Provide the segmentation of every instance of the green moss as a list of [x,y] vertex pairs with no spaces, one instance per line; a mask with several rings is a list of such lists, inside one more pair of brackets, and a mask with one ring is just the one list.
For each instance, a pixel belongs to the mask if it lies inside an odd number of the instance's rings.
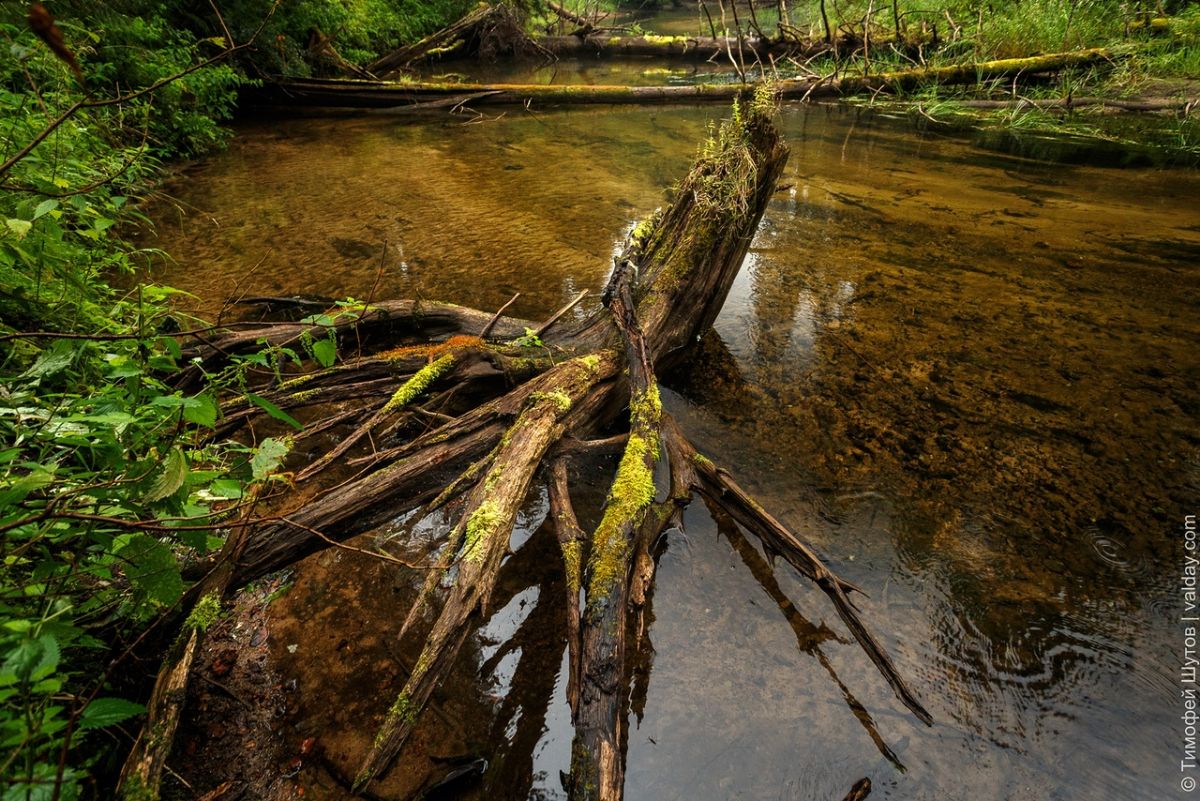
[[574,598],[578,593],[580,588],[581,575],[582,543],[576,540],[571,540],[562,544],[562,551],[568,589]]
[[712,469],[713,465],[712,461],[703,455],[697,452],[693,457],[693,461],[699,466]]
[[565,413],[570,410],[572,403],[570,396],[560,390],[556,390],[549,392],[535,392],[530,395],[530,400],[534,403],[545,400],[552,402],[560,415]]
[[468,519],[463,550],[463,559],[475,563],[482,560],[487,543],[497,530],[502,520],[502,514],[494,501],[489,499],[481,503]]
[[589,373],[594,375],[599,370],[600,360],[598,355],[591,354],[586,356],[580,357],[579,361],[587,369]]
[[315,389],[306,390],[293,394],[291,400],[297,403],[305,403],[313,399],[319,394],[320,390],[319,388],[313,388]]
[[403,725],[412,725],[415,721],[417,714],[417,707],[411,700],[407,692],[401,692],[389,710],[388,715],[389,720],[397,722]]
[[158,794],[153,791],[143,783],[142,777],[134,773],[124,784],[121,795],[123,801],[158,801]]
[[631,424],[634,428],[641,424],[657,426],[661,418],[662,412],[660,395],[658,385],[654,383],[649,385],[645,393],[639,393],[632,398],[630,404]]
[[387,413],[406,406],[426,391],[431,384],[444,374],[453,366],[454,358],[451,354],[446,354],[422,368],[405,382],[394,394],[385,406],[382,412]]
[[427,673],[430,666],[431,660],[430,654],[427,649],[423,649],[414,668],[408,680],[410,684],[417,682]]
[[207,630],[217,619],[221,610],[221,604],[216,592],[204,595],[195,605],[185,622],[185,628],[203,632]]
[[611,488],[603,517],[593,536],[593,548],[589,565],[591,573],[588,591],[590,607],[602,603],[615,585],[624,578],[629,543],[621,528],[624,522],[633,520],[653,502],[656,491],[653,475],[646,462],[648,454],[658,450],[658,437],[654,436],[649,439],[631,433]]
[[642,39],[648,43],[661,44],[682,44],[686,45],[689,41],[688,37],[682,36],[659,35],[653,34],[644,34]]
[[[394,734],[396,730],[401,727],[414,725],[420,710],[417,704],[412,701],[406,689],[399,694],[387,713],[384,725],[380,729],[373,742],[373,748],[377,749],[381,747],[390,735]],[[355,778],[355,786],[357,787],[371,777],[364,771]]]

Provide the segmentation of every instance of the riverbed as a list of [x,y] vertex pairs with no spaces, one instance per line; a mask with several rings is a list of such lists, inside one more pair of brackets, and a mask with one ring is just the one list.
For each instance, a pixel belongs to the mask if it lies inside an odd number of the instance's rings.
[[[793,154],[724,310],[682,373],[664,377],[666,405],[696,442],[867,594],[861,610],[935,719],[928,729],[906,712],[810,583],[695,502],[661,549],[644,658],[638,660],[631,694],[626,799],[840,799],[855,780],[869,775],[880,799],[1165,799],[1179,797],[1182,529],[1200,508],[1200,171],[1158,168],[1131,153],[1089,155],[1068,143],[1012,147],[929,131],[866,109],[787,107],[781,121]],[[227,152],[183,167],[154,208],[155,279],[193,294],[183,305],[210,317],[235,295],[431,298],[494,311],[520,291],[510,314],[539,320],[586,288],[598,295],[625,235],[685,172],[720,107],[492,111],[411,122],[388,117],[242,122]],[[383,798],[403,798],[440,759],[486,757],[488,769],[447,798],[560,799],[572,733],[565,699],[563,590],[542,492],[533,493],[490,620],[471,640],[395,776],[373,788]],[[281,755],[313,737],[322,755],[292,776],[282,767],[269,783],[283,797],[303,785],[309,798],[344,798],[333,774],[353,772],[420,647],[395,638],[420,574],[329,551],[306,560],[266,612],[263,670],[287,692],[271,734]],[[177,769],[202,792],[225,779],[202,756],[219,739],[193,722]],[[611,461],[585,464],[578,503],[594,521]]]

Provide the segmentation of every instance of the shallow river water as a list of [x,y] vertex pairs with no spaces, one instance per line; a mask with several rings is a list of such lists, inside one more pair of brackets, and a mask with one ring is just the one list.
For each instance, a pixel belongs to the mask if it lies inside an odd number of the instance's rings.
[[[662,550],[648,633],[653,651],[633,677],[626,796],[631,801],[734,799],[839,799],[863,775],[885,799],[1159,799],[1180,798],[1183,517],[1200,509],[1200,171],[1046,163],[956,138],[916,134],[908,123],[853,110],[814,106],[782,114],[792,158],[722,315],[683,373],[667,377],[666,404],[697,442],[870,596],[859,605],[936,720],[928,729],[902,709],[816,588],[695,503]],[[383,118],[243,123],[228,152],[187,167],[167,189],[180,203],[153,209],[158,232],[146,242],[174,256],[153,277],[195,294],[197,309],[211,315],[232,294],[435,298],[493,310],[521,291],[514,315],[542,318],[584,288],[600,289],[624,234],[685,171],[718,107],[542,111],[409,123]],[[559,798],[572,735],[564,696],[562,587],[542,496],[535,493],[498,591],[494,616],[463,651],[461,670],[437,697],[405,766],[374,790],[390,799],[419,783],[425,757],[486,756],[490,767],[463,798]],[[301,565],[291,591],[271,604],[271,667],[294,689],[281,738],[319,737],[327,762],[351,773],[418,651],[395,636],[419,576],[328,551]],[[606,462],[586,466],[578,506],[599,505]],[[310,799],[342,797],[317,770],[303,775]]]

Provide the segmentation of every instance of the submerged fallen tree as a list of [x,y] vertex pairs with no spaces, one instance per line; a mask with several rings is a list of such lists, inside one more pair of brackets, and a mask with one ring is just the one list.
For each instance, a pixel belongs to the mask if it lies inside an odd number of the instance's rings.
[[[458,105],[482,106],[529,104],[642,104],[731,100],[751,96],[761,84],[756,82],[662,86],[540,85],[440,83],[305,79],[272,81],[250,91],[247,101],[271,107],[300,107],[335,109],[375,109],[395,113],[415,112]],[[1109,51],[1099,48],[1072,52],[933,68],[783,81],[776,84],[780,97],[802,99],[821,99],[868,93],[907,91],[930,85],[952,85],[973,84],[1002,78],[1017,80],[1105,62],[1113,57]]]
[[[645,602],[654,572],[653,545],[668,527],[681,525],[681,511],[697,492],[817,585],[903,704],[927,725],[932,720],[849,599],[857,588],[833,573],[797,535],[753,500],[729,474],[695,448],[661,405],[657,375],[679,365],[720,311],[789,155],[775,126],[775,100],[765,88],[715,134],[666,207],[634,229],[608,284],[601,309],[571,328],[553,318],[531,336],[510,339],[523,323],[442,304],[399,302],[376,305],[337,325],[358,335],[361,353],[339,365],[281,379],[256,391],[281,407],[311,406],[327,415],[309,425],[347,424],[352,431],[343,441],[373,440],[374,448],[292,465],[298,481],[332,483],[326,469],[334,461],[357,465],[360,473],[322,491],[301,493],[309,501],[265,519],[230,541],[215,562],[197,568],[210,578],[199,584],[207,599],[408,513],[410,522],[448,511],[452,521],[418,599],[408,613],[402,631],[421,627],[424,610],[438,610],[415,665],[384,715],[373,745],[355,774],[353,789],[362,792],[399,757],[436,687],[446,677],[468,635],[485,619],[517,517],[533,487],[546,480],[566,578],[569,643],[569,698],[575,729],[568,797],[612,801],[622,798],[629,673],[625,657],[627,623]],[[588,533],[579,525],[570,496],[567,463],[581,453],[615,450],[622,452],[598,526]],[[303,338],[304,327],[265,324],[212,340],[194,352],[202,367],[267,344],[285,345]],[[179,696],[180,660],[196,650],[190,638],[164,667],[143,741],[163,748],[164,723]],[[230,403],[225,418],[239,425],[256,412]],[[136,765],[158,764],[141,752],[130,774],[155,779]],[[328,405],[330,397],[358,399],[347,409]]]

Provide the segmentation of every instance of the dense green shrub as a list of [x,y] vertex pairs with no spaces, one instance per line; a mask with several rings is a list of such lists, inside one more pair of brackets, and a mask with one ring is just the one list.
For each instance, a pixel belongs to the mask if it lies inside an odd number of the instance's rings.
[[[224,522],[240,513],[238,503],[272,478],[288,448],[286,439],[268,439],[255,448],[205,440],[218,418],[217,394],[239,390],[246,369],[271,369],[303,354],[265,350],[181,393],[172,383],[186,365],[174,331],[200,323],[180,319],[169,309],[170,288],[134,284],[141,254],[122,239],[122,231],[141,219],[136,202],[158,176],[162,159],[207,151],[226,140],[220,123],[232,113],[239,84],[272,69],[307,71],[302,56],[311,27],[334,35],[347,56],[361,57],[451,19],[463,3],[386,3],[381,0],[305,0],[280,4],[254,47],[239,51],[238,59],[205,66],[136,99],[81,108],[53,127],[75,104],[125,97],[222,53],[227,42],[209,3],[133,1],[50,3],[66,43],[82,67],[83,83],[28,30],[24,3],[0,6],[0,263],[0,576],[0,800],[110,797],[113,771],[143,708],[130,699],[145,688],[110,681],[127,644],[152,621],[173,614],[185,587],[180,565],[220,545]],[[235,42],[246,43],[268,16],[267,0],[244,0],[221,8]],[[333,358],[332,340],[307,347],[323,362]],[[52,126],[54,130],[23,156],[7,163]]]

